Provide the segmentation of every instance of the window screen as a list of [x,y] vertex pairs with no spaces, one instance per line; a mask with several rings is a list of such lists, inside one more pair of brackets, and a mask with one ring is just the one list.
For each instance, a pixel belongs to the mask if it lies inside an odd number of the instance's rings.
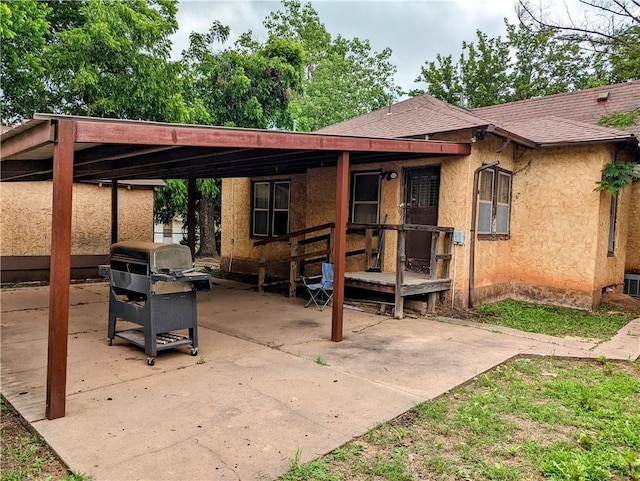
[[353,176],[351,220],[355,223],[379,223],[379,217],[380,179],[380,172],[370,172],[366,173],[356,173]]
[[286,234],[289,232],[289,207],[290,201],[289,182],[274,182],[274,201],[273,212],[272,235],[276,236]]
[[613,257],[615,250],[615,243],[616,229],[617,213],[618,197],[612,194],[611,201],[609,224],[608,249],[608,255]]
[[478,233],[487,234],[492,234],[493,208],[494,172],[490,170],[485,170],[480,173],[479,197],[478,212]]
[[508,234],[509,232],[511,180],[511,175],[500,172],[498,175],[498,186],[496,212],[496,226],[495,230],[496,234]]
[[275,236],[289,233],[290,189],[290,181],[264,181],[264,182],[253,182],[252,227],[252,235],[258,237]]
[[268,223],[269,215],[270,193],[270,183],[267,182],[254,183],[254,194],[253,199],[254,203],[253,212],[253,236],[268,236]]
[[478,191],[478,209],[477,230],[479,234],[492,235],[509,235],[510,231],[510,215],[511,205],[512,173],[501,170],[497,168],[489,169],[480,172]]

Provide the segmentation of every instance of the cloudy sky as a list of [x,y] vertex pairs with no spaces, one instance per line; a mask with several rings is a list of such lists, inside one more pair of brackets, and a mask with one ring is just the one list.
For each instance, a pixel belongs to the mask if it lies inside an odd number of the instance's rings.
[[[516,23],[515,0],[313,0],[312,4],[319,14],[321,20],[332,35],[340,34],[344,37],[368,39],[376,52],[389,46],[393,51],[392,61],[397,67],[396,82],[404,89],[424,87],[413,82],[425,61],[435,60],[436,54],[453,54],[457,59],[463,41],[474,41],[477,29],[492,37],[505,35],[504,17],[512,23]],[[206,32],[215,19],[231,27],[231,41],[250,28],[259,39],[267,39],[262,22],[269,12],[281,9],[280,1],[264,0],[259,1],[239,0],[180,0],[178,18],[180,30],[173,38],[174,48],[174,57],[179,57],[181,50],[188,48],[188,36],[193,31]],[[557,7],[561,16],[565,1],[571,6],[577,5],[577,0],[558,0]],[[545,0],[545,4],[550,4],[552,0]]]

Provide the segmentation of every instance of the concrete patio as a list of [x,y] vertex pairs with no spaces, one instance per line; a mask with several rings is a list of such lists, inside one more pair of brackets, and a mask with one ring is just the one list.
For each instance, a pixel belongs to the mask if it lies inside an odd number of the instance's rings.
[[111,348],[106,344],[108,287],[106,283],[72,285],[71,294],[66,417],[52,421],[44,419],[47,347],[48,287],[32,287],[1,291],[2,393],[36,429],[71,468],[93,476],[95,480],[242,480],[271,479],[285,472],[297,451],[304,462],[326,453],[381,422],[395,417],[418,403],[437,396],[512,357],[521,354],[637,359],[640,354],[640,320],[633,321],[608,343],[601,344],[549,337],[455,320],[421,319],[398,320],[345,309],[345,341],[338,343],[329,342],[331,312],[303,308],[304,301],[256,292],[236,283],[217,280],[213,292],[198,294],[199,354],[192,358],[186,349],[161,353],[152,367],[146,365],[144,352],[118,339]]

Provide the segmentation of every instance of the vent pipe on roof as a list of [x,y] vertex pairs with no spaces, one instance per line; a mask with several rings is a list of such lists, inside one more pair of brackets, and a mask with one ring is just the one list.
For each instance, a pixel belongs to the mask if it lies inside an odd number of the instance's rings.
[[465,93],[463,92],[456,92],[455,95],[457,95],[459,98],[459,107],[464,108],[466,109],[468,104],[468,99]]

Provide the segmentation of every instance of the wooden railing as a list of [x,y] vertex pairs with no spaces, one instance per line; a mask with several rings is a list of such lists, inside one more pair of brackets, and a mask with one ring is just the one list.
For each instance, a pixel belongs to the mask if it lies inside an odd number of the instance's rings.
[[[404,280],[407,262],[406,251],[406,240],[407,232],[416,231],[431,233],[431,248],[427,280],[434,292],[428,292],[428,310],[433,311],[437,293],[448,290],[451,283],[449,276],[452,253],[453,228],[411,224],[360,224],[348,223],[347,234],[357,234],[363,239],[364,247],[345,252],[347,257],[363,255],[363,270],[369,269],[378,252],[381,230],[397,231],[395,290],[396,306],[403,306],[403,297],[420,293],[420,287],[406,286]],[[299,230],[282,236],[266,238],[255,242],[254,246],[261,247],[258,278],[258,291],[263,292],[265,287],[282,287],[288,285],[289,297],[295,297],[303,266],[324,261],[333,263],[335,228],[335,223],[327,223],[315,227]],[[288,280],[266,283],[267,268],[288,263]],[[288,243],[287,256],[268,259],[268,245]],[[382,265],[384,249],[380,251]],[[306,252],[301,252],[304,245]],[[277,250],[282,254],[282,248]]]
[[[454,229],[451,227],[443,227],[406,224],[399,227],[398,233],[397,266],[402,266],[403,268],[396,268],[396,280],[395,299],[396,311],[402,313],[403,301],[404,297],[412,294],[411,289],[403,288],[404,282],[404,275],[406,263],[406,233],[409,231],[416,231],[431,232],[431,245],[429,275],[429,279],[434,284],[441,280],[441,292],[448,290],[451,284],[449,275],[452,257],[453,235]],[[427,293],[427,310],[432,313],[435,309],[436,297],[439,292],[435,291]],[[440,252],[439,247],[441,236],[443,237],[442,242],[442,252]]]
[[[267,238],[254,242],[254,246],[261,247],[258,274],[258,292],[263,292],[265,287],[281,287],[288,284],[289,290],[289,297],[295,297],[296,290],[303,266],[321,262],[333,262],[335,231],[335,223],[328,223],[296,231],[285,235]],[[379,237],[379,233],[382,226],[377,224],[366,226],[359,224],[349,224],[347,228],[347,234],[364,233],[365,247],[345,252],[347,257],[364,255],[365,269],[369,268],[372,260],[376,256],[378,244],[373,239]],[[289,273],[287,281],[266,282],[267,268],[289,263]],[[285,243],[289,245],[288,256],[271,259],[268,258],[268,245]],[[301,247],[306,246],[306,252],[301,253]]]

